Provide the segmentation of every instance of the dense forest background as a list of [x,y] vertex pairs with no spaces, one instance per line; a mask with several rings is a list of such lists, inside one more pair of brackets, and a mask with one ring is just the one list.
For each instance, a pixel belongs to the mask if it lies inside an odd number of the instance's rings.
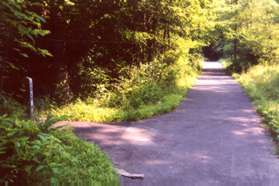
[[83,1],[76,0],[74,1],[54,0],[47,1],[43,0],[38,2],[28,1],[5,1],[1,2],[1,25],[1,89],[17,98],[22,99],[26,92],[25,77],[30,75],[34,80],[36,97],[47,96],[59,102],[66,102],[78,97],[86,97],[95,95],[101,88],[110,89],[122,78],[129,76],[129,71],[134,67],[138,67],[142,64],[148,64],[157,68],[158,72],[175,61],[174,59],[179,53],[176,45],[183,45],[181,49],[191,57],[199,54],[199,49],[203,44],[207,31],[212,25],[208,23],[211,5],[210,1],[135,1],[110,0],[106,1],[93,0]]
[[47,97],[59,103],[65,103],[77,98],[95,97],[106,91],[112,91],[122,78],[131,78],[130,70],[143,64],[153,65],[159,74],[165,68],[175,62],[176,58],[184,52],[191,66],[197,66],[196,59],[202,52],[208,57],[215,60],[221,57],[231,57],[235,64],[233,68],[240,71],[260,62],[278,63],[278,4],[273,0],[250,1],[244,0],[227,1],[223,0],[191,0],[187,1],[173,0],[156,1],[114,0],[103,1],[99,0],[41,0],[36,2],[23,0],[7,0],[0,3],[1,12],[0,63],[1,77],[0,85],[1,91],[21,101],[26,98],[26,75],[34,78],[35,97]]
[[[196,58],[203,52],[207,57],[215,60],[221,57],[231,57],[235,65],[232,67],[239,71],[246,69],[251,65],[261,62],[278,63],[278,11],[278,4],[272,0],[252,1],[242,0],[229,1],[221,0],[191,0],[187,1],[173,0],[156,1],[112,0],[105,1],[97,0],[71,0],[41,0],[36,2],[23,0],[7,0],[0,3],[1,15],[0,59],[1,63],[1,91],[23,101],[26,96],[26,75],[34,78],[35,97],[47,97],[59,103],[65,103],[77,98],[84,98],[100,96],[104,91],[112,91],[123,78],[131,79],[130,71],[135,67],[140,67],[143,63],[153,67],[160,74],[169,66],[173,64],[178,56],[184,53],[191,66],[197,66]],[[172,72],[166,72],[170,77]]]

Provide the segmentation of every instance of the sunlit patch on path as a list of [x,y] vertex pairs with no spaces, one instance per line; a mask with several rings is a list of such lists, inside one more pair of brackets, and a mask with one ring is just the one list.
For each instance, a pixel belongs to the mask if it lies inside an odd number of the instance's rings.
[[99,144],[109,155],[116,166],[129,172],[144,174],[144,179],[136,180],[122,177],[122,184],[134,186],[140,185],[149,186],[220,186],[279,186],[279,160],[275,154],[275,148],[270,137],[261,124],[261,120],[254,110],[249,100],[240,87],[231,77],[225,75],[220,64],[215,62],[207,62],[204,66],[204,72],[185,100],[174,112],[142,121],[129,123],[124,125],[104,125],[88,123],[70,123],[76,127],[76,131],[82,138]]

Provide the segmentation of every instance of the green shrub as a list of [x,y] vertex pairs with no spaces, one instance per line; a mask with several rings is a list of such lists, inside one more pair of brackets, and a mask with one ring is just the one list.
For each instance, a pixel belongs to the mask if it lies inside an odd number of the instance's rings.
[[110,77],[106,71],[105,68],[102,68],[96,65],[94,61],[91,56],[87,56],[81,60],[83,61],[78,66],[78,75],[80,83],[78,93],[79,91],[79,96],[88,97],[96,96],[101,93],[107,88],[111,85],[109,84],[110,80]]
[[75,185],[119,185],[118,178],[111,165],[111,163],[105,155],[97,146],[87,143],[77,138],[72,132],[59,129],[54,129],[51,125],[54,121],[50,120],[43,124],[36,124],[31,121],[25,121],[14,118],[0,117],[0,185]]
[[142,64],[138,66],[130,67],[129,69],[125,69],[126,74],[121,77],[119,81],[115,86],[115,89],[111,92],[108,93],[109,97],[105,94],[100,98],[103,105],[110,107],[118,107],[120,106],[126,109],[136,109],[143,105],[149,104],[156,103],[160,100],[164,93],[164,85],[168,84],[169,87],[174,84],[175,77],[171,77],[171,72],[172,74],[171,68],[167,68],[167,66],[162,64],[157,60],[155,60],[149,64]]

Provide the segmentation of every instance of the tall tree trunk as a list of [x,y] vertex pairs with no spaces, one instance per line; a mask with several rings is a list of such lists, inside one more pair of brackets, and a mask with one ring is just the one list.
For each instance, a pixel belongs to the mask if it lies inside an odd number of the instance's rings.
[[63,65],[59,65],[59,67],[56,67],[55,73],[56,75],[54,85],[54,89],[52,93],[52,97],[58,102],[61,103],[65,103],[70,101],[73,97],[73,93],[70,86],[70,76],[66,66]]
[[[237,49],[238,41],[236,37],[233,41],[233,59],[236,63],[237,57]],[[237,33],[238,27],[237,23],[235,23],[234,28],[234,32]],[[238,0],[234,0],[233,2],[236,6],[238,4]]]
[[233,41],[233,61],[236,61],[237,59],[237,47],[238,41],[239,40],[235,39]]

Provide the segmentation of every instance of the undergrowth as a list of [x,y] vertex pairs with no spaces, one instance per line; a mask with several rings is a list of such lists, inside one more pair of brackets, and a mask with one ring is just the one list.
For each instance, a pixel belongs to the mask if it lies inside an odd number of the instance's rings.
[[40,117],[45,117],[49,114],[55,117],[64,119],[65,120],[104,122],[135,120],[147,118],[159,114],[171,111],[184,99],[186,92],[191,86],[197,75],[200,69],[200,65],[202,58],[198,55],[190,55],[186,50],[182,39],[178,43],[177,50],[171,50],[149,63],[145,63],[135,66],[126,67],[118,80],[113,84],[102,84],[98,85],[99,89],[95,90],[95,94],[93,94],[86,99],[79,99],[69,104],[62,106],[57,106],[49,104],[44,105],[39,114]]
[[279,65],[259,64],[259,65],[252,67],[245,73],[236,76],[236,77],[252,99],[257,108],[257,110],[264,118],[266,123],[270,128],[276,135],[276,141],[279,142]]
[[[112,90],[103,90],[97,94],[95,94],[95,98],[89,98],[85,100],[78,99],[73,103],[58,107],[58,106],[48,106],[49,108],[44,112],[40,112],[41,116],[49,114],[56,117],[66,120],[103,122],[107,122],[129,120],[137,120],[146,118],[173,110],[184,99],[186,92],[191,86],[199,70],[198,62],[202,60],[199,56],[192,59],[188,59],[184,56],[176,56],[172,60],[173,65],[164,65],[160,64],[160,61],[153,61],[153,64],[142,64],[138,66],[131,67],[127,72],[129,73],[119,79]],[[192,67],[191,60],[195,60],[196,67]]]
[[0,185],[11,186],[16,186],[20,185],[25,186],[40,186],[82,185],[90,185],[94,186],[109,185],[115,186],[119,185],[118,177],[115,172],[109,159],[96,145],[85,142],[76,137],[70,129],[58,128],[52,126],[57,120],[52,118],[42,122],[37,122],[24,119],[24,112],[20,105],[11,99],[1,95],[0,114]]

